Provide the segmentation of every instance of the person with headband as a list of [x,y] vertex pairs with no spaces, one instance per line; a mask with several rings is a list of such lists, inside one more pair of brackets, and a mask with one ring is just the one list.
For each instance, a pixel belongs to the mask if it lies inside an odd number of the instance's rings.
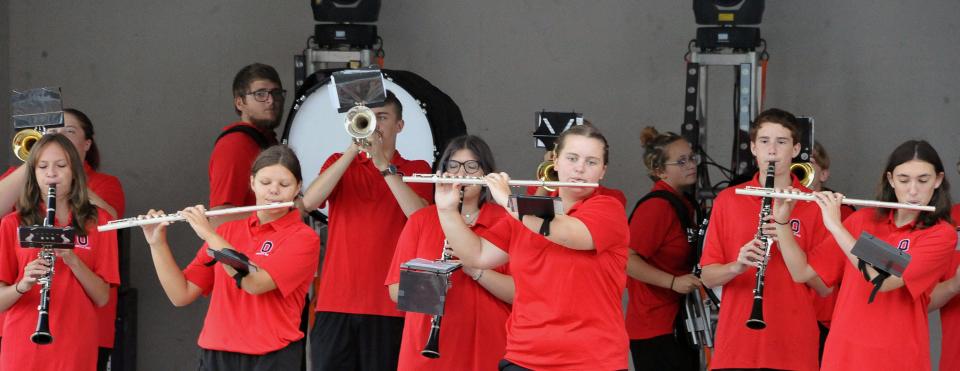
[[694,349],[680,342],[674,334],[674,326],[684,295],[703,286],[699,278],[692,274],[696,255],[688,239],[688,231],[696,222],[696,203],[684,193],[696,182],[698,158],[687,140],[672,132],[660,133],[653,127],[645,127],[641,133],[640,141],[644,150],[643,161],[650,179],[655,182],[650,192],[637,203],[630,218],[630,248],[627,264],[629,302],[625,321],[635,370],[698,370],[698,356]]

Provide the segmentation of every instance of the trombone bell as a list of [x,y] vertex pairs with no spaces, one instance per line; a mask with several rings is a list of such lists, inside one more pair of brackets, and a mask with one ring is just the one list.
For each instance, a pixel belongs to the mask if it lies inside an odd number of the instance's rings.
[[345,129],[350,136],[354,138],[358,143],[367,140],[376,130],[377,121],[376,116],[372,110],[365,106],[359,105],[351,108],[347,113],[345,123]]
[[796,175],[802,185],[809,188],[813,183],[816,175],[815,170],[813,166],[810,162],[803,162],[801,163],[792,163],[790,166],[790,171],[795,175]]
[[[536,176],[537,180],[546,182],[547,181],[555,182],[560,180],[558,174],[555,169],[554,165],[554,161],[542,161],[538,166],[536,172]],[[557,188],[544,186],[543,188],[550,192],[552,192]]]
[[23,129],[16,133],[12,141],[12,149],[18,159],[25,162],[34,144],[40,139],[42,135],[39,131],[32,129]]

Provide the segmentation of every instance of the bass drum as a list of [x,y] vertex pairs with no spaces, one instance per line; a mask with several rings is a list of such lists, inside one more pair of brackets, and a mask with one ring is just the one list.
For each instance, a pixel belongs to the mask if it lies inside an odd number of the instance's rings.
[[[427,161],[436,170],[436,161],[450,139],[467,133],[460,109],[450,97],[415,73],[395,70],[382,70],[385,88],[393,93],[402,104],[404,127],[397,137],[397,149],[406,159],[417,159]],[[300,160],[303,179],[303,190],[307,188],[318,175],[323,164],[331,154],[345,151],[351,139],[344,128],[346,113],[338,113],[335,85],[331,83],[329,76],[340,69],[321,70],[307,78],[298,92],[290,110],[282,136],[283,141],[292,148]],[[326,209],[320,209],[321,214],[326,215]]]

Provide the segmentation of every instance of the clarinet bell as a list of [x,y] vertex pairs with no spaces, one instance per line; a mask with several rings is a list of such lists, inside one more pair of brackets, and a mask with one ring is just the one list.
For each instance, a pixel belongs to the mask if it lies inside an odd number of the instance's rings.
[[44,312],[41,312],[38,319],[37,329],[36,329],[35,333],[31,335],[31,341],[36,344],[41,345],[45,345],[49,344],[53,342],[53,338],[50,332],[49,325],[48,317],[48,313]]
[[763,311],[763,304],[762,300],[755,299],[753,305],[750,317],[746,323],[747,327],[754,330],[761,330],[766,328],[766,324],[764,320]]
[[421,353],[421,355],[428,358],[435,359],[440,357],[439,348],[439,337],[441,316],[434,315],[432,319],[431,324],[431,329],[427,343]]

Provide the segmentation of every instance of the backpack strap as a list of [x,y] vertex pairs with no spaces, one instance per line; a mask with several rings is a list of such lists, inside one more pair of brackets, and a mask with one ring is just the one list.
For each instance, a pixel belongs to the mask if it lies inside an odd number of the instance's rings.
[[632,220],[633,217],[638,207],[644,202],[652,198],[661,198],[666,200],[669,202],[676,213],[683,229],[686,230],[693,227],[694,224],[689,214],[689,210],[680,198],[672,192],[665,190],[659,190],[657,191],[653,191],[647,194],[642,199],[638,200],[630,214],[628,220]]
[[265,149],[269,147],[269,142],[265,136],[260,131],[253,127],[246,125],[238,125],[226,130],[225,130],[216,138],[215,143],[224,137],[228,135],[233,133],[240,132],[245,134],[251,139],[255,141],[261,150]]

